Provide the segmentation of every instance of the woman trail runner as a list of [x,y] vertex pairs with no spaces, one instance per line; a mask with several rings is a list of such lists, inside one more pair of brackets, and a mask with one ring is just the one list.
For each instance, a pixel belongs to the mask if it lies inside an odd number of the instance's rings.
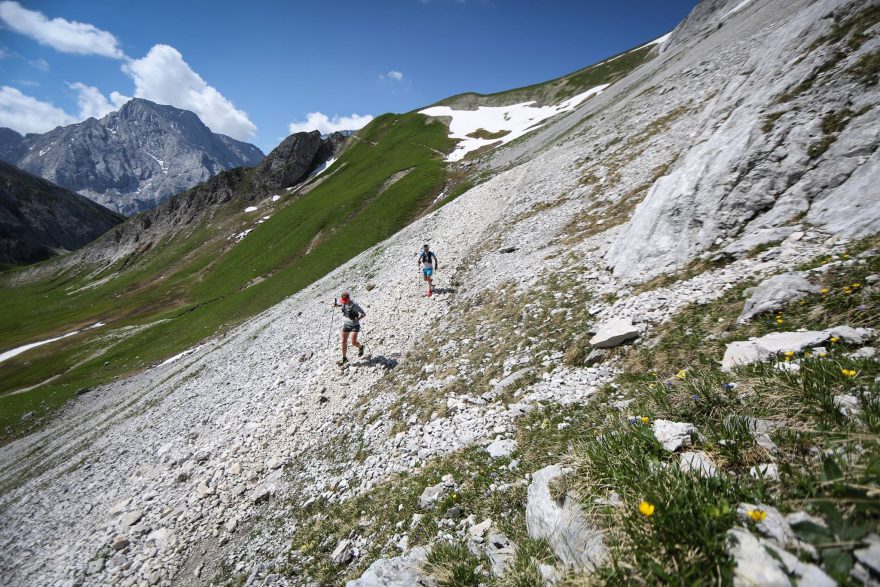
[[425,280],[428,284],[428,291],[426,295],[429,297],[433,295],[433,287],[432,276],[434,271],[438,270],[438,264],[436,256],[429,248],[429,244],[425,244],[421,253],[419,254],[418,263]]
[[364,345],[358,342],[357,338],[360,331],[360,320],[367,315],[362,308],[351,299],[349,292],[342,292],[338,303],[334,300],[333,307],[341,307],[344,318],[341,343],[342,347],[342,359],[336,363],[341,366],[348,364],[347,353],[348,340],[351,333],[351,341],[352,345],[358,348],[358,357],[363,356],[364,352]]

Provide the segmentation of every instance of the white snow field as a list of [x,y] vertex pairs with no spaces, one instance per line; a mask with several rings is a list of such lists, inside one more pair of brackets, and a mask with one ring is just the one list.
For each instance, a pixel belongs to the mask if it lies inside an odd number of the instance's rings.
[[[60,336],[20,346],[4,352],[0,354],[0,362],[7,360],[31,349],[60,340],[82,332],[80,329]],[[82,330],[87,330],[88,330],[104,326],[104,323],[99,322]]]
[[[498,145],[507,143],[539,127],[542,122],[554,116],[572,110],[587,99],[602,92],[609,84],[604,84],[592,88],[555,105],[549,106],[533,106],[534,101],[499,107],[480,106],[475,110],[455,110],[447,106],[437,106],[418,111],[423,114],[434,117],[452,117],[449,126],[451,137],[460,141],[457,147],[447,157],[446,161],[460,161],[469,153],[487,145]],[[508,132],[504,136],[491,139],[468,136],[480,129],[490,133]]]

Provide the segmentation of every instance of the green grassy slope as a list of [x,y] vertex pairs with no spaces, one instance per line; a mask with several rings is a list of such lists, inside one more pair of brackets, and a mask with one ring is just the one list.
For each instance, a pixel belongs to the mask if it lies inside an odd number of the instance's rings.
[[[181,351],[252,316],[311,283],[369,247],[385,239],[426,211],[448,180],[442,154],[452,149],[445,125],[417,114],[380,116],[360,132],[357,139],[328,171],[326,180],[305,195],[289,197],[278,203],[272,217],[231,248],[227,236],[248,225],[235,200],[214,219],[140,257],[132,266],[103,268],[97,277],[112,276],[105,284],[82,290],[92,280],[82,271],[19,287],[0,285],[0,350],[71,331],[100,320],[109,324],[33,350],[0,363],[0,439],[6,440],[27,430],[46,412],[62,405],[82,387],[89,387],[137,371]],[[397,172],[413,170],[383,190],[387,180]],[[24,393],[9,393],[35,384],[39,387]],[[137,330],[127,336],[118,336],[121,328]],[[23,414],[36,413],[22,421]]]
[[435,104],[459,108],[475,108],[479,106],[504,106],[531,101],[536,101],[538,105],[554,104],[601,84],[609,84],[623,77],[652,58],[655,45],[633,49],[599,63],[549,81],[511,90],[489,94],[467,93],[456,95],[445,99]]

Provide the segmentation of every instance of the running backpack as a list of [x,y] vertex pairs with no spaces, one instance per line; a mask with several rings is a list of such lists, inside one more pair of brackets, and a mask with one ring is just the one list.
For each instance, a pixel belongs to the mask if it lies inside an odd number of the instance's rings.
[[354,309],[354,304],[352,303],[350,304],[343,304],[342,309],[343,314],[347,319],[352,320],[358,320],[359,313]]
[[419,257],[419,261],[423,263],[427,263],[426,262],[430,264],[433,257],[434,258],[435,257],[434,253],[429,251],[428,253],[422,252],[421,252]]

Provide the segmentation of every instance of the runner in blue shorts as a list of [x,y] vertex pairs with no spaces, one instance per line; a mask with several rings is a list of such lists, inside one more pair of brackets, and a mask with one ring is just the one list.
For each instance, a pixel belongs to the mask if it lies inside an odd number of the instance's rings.
[[434,271],[438,270],[438,264],[436,256],[430,249],[428,244],[425,244],[422,251],[419,255],[418,264],[425,280],[428,284],[428,291],[426,295],[429,297],[433,295],[433,287],[432,276]]

